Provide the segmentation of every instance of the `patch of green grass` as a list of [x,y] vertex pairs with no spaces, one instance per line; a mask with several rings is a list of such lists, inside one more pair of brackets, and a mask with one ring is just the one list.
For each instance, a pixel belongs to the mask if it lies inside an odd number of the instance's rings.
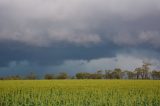
[[23,80],[21,81],[0,81],[0,106],[160,106],[160,81],[150,80],[32,80]]

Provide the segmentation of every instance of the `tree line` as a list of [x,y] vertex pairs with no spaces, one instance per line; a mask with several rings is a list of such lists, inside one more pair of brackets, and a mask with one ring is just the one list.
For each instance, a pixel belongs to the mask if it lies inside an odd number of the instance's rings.
[[[66,72],[62,72],[58,74],[45,74],[43,77],[43,79],[51,80],[54,79],[149,79],[160,80],[160,71],[155,70],[151,71],[150,70],[149,66],[151,65],[147,63],[144,63],[142,66],[142,67],[137,68],[133,71],[126,71],[119,69],[121,68],[116,68],[113,70],[99,70],[93,73],[85,72],[79,72],[77,73],[73,76],[69,76]],[[3,77],[0,77],[0,80],[23,80],[21,79],[26,80],[35,80],[40,78],[34,73],[31,73],[27,75],[28,76],[23,77],[19,75]]]

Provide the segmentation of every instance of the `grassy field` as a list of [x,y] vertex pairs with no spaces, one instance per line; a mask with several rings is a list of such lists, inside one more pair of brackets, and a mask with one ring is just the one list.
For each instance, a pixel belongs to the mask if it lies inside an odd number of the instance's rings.
[[31,81],[25,80],[27,81],[0,81],[0,106],[160,106],[160,81],[148,80],[93,80],[50,80],[52,81],[46,80],[37,80]]

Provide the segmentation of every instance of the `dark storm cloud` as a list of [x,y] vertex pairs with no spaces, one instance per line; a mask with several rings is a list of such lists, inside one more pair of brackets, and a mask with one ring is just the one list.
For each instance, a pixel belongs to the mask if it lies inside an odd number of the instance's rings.
[[0,43],[2,45],[0,46],[1,56],[0,54],[1,65],[6,65],[11,61],[21,61],[25,60],[29,61],[33,63],[37,63],[43,65],[53,65],[62,63],[65,60],[70,60],[68,59],[76,60],[81,59],[88,60],[96,58],[105,57],[114,57],[117,50],[118,52],[119,48],[119,47],[113,44],[103,44],[97,45],[90,47],[84,47],[71,45],[67,44],[55,45],[51,47],[34,47],[26,45],[25,45],[22,43],[15,42],[11,42],[7,41],[7,42]]
[[143,57],[146,58],[150,58],[159,59],[160,45],[160,1],[158,0],[119,0],[121,1],[113,0],[66,0],[6,0],[0,0],[0,66],[7,66],[9,62],[16,61],[27,61],[32,64],[45,65],[53,65],[62,64],[66,60],[92,60],[92,59],[116,57],[118,54],[125,53],[132,55],[139,58]]

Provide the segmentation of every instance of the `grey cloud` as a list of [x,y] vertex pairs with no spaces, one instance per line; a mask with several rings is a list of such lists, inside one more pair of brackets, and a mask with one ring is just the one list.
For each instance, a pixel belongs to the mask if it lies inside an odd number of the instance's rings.
[[143,32],[138,32],[135,34],[134,34],[127,32],[120,32],[115,36],[112,37],[114,43],[119,44],[117,45],[126,46],[124,45],[131,46],[135,46],[146,45],[150,45],[154,47],[152,48],[159,48],[160,46],[160,42],[159,44],[160,38],[160,32],[158,31],[141,31]]
[[[98,59],[105,58],[115,58],[120,54],[124,53],[139,59],[142,60],[146,59],[146,58],[150,60],[159,61],[160,43],[159,44],[160,36],[160,0],[91,0],[24,0],[0,0],[0,67],[5,66],[10,68],[16,66],[16,67],[20,66],[31,67],[25,69],[25,71],[34,67],[34,69],[41,70],[46,69],[45,66],[60,66],[65,68],[65,65],[69,67],[71,63],[69,62],[76,62],[79,66],[79,59],[83,64],[87,64],[93,63],[93,59],[100,63],[107,62],[103,60],[99,61]],[[22,67],[17,69],[20,70],[24,68]],[[10,63],[8,67],[8,63]],[[18,68],[14,68],[15,70]]]
[[115,45],[110,43],[97,45],[87,46],[82,47],[80,46],[68,44],[64,43],[60,45],[61,44],[56,44],[52,46],[48,47],[34,47],[26,45],[25,45],[22,43],[7,41],[2,42],[4,43],[0,43],[0,66],[4,66],[9,63],[7,62],[14,61],[20,61],[27,60],[33,63],[34,64],[46,65],[51,64],[60,64],[65,60],[71,59],[73,60],[77,60],[81,59],[88,60],[96,58],[105,57],[113,57],[116,55],[116,51],[119,51],[120,49],[119,47]]
[[[2,69],[1,67],[1,72],[2,74],[0,76],[3,74],[4,75],[11,74],[18,74],[23,75],[31,73],[29,72],[34,72],[39,75],[41,76],[47,73],[53,73],[55,74],[60,72],[64,72],[64,71],[70,74],[71,75],[73,75],[78,72],[95,72],[98,70],[102,70],[111,69],[111,70],[115,68],[120,68],[124,70],[128,70],[132,71],[136,68],[139,67],[143,64],[143,60],[140,58],[133,56],[131,56],[127,54],[119,54],[114,57],[107,57],[96,59],[92,59],[88,61],[86,60],[65,60],[62,64],[56,65],[38,66],[40,65],[32,65],[28,62],[26,61],[13,61],[9,63],[9,67],[5,67],[5,69]],[[156,69],[159,64],[159,60],[158,62],[157,59],[150,59],[149,62],[153,63],[151,70]],[[9,70],[13,70],[14,71],[9,71]],[[7,71],[6,72],[6,73],[3,72]],[[25,62],[25,65],[24,63]],[[15,71],[16,70],[18,71]]]
[[[123,43],[128,44],[132,40],[137,38],[129,35],[133,33],[129,31],[127,35],[120,35],[121,37],[120,39],[126,37],[126,40],[116,40],[119,39],[119,32],[128,31],[128,27],[132,27],[126,24],[130,22],[135,22],[140,19],[144,19],[150,15],[154,15],[160,12],[160,4],[158,0],[141,0],[137,1],[129,0],[120,0],[122,1],[112,0],[107,1],[105,0],[75,0],[77,1],[72,0],[68,1],[62,0],[45,0],[47,1],[39,0],[1,0],[0,3],[1,8],[0,9],[0,13],[1,17],[0,22],[0,40],[12,40],[22,42],[30,45],[39,46],[48,46],[56,42],[66,42],[81,45],[96,44],[101,42],[105,42],[104,37],[108,39],[113,37],[110,33],[114,33],[114,36],[118,36],[117,39],[109,39],[116,43]],[[137,30],[143,33],[143,28]],[[157,46],[157,43],[150,43]],[[139,26],[142,24],[137,24],[135,26]],[[159,22],[159,19],[155,20]]]

